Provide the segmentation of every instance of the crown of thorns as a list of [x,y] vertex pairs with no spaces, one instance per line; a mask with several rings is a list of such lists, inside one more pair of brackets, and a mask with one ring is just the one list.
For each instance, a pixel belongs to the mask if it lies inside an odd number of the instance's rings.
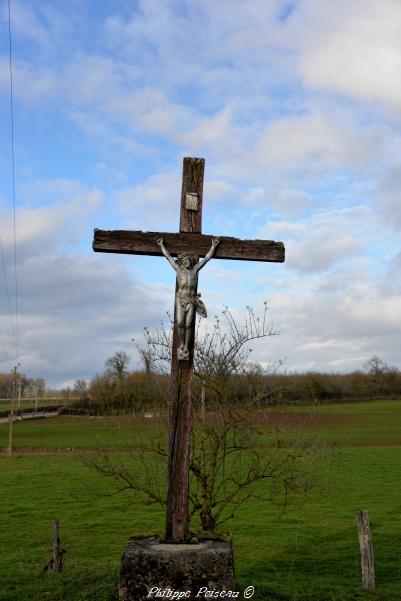
[[182,264],[183,261],[188,258],[190,261],[191,265],[194,265],[196,262],[196,260],[194,256],[187,252],[182,252],[184,253],[179,253],[177,256],[177,262],[178,264]]

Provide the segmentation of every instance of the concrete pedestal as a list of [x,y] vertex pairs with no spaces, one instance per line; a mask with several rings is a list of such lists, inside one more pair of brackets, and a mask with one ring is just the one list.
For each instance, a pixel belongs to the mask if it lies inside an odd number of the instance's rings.
[[210,590],[221,591],[235,591],[232,543],[220,540],[202,540],[194,544],[171,544],[161,543],[158,536],[143,538],[133,538],[127,545],[122,555],[119,586],[119,601],[142,601],[152,599],[184,599],[195,600],[210,598],[205,592]]

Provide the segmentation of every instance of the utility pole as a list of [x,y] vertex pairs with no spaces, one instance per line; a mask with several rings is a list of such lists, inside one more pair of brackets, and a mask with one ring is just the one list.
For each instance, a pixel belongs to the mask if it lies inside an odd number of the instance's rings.
[[9,433],[7,455],[9,459],[11,459],[13,448],[12,444],[13,438],[13,428],[15,409],[17,396],[18,380],[18,375],[17,371],[19,366],[15,366],[12,371],[12,380],[11,401],[9,417]]
[[17,418],[22,419],[21,404],[21,380],[22,379],[18,378],[17,383],[17,389],[16,387],[17,393]]

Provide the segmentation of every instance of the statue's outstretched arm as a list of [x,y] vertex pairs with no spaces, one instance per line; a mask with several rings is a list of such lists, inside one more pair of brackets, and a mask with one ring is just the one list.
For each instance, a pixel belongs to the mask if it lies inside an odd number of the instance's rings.
[[167,259],[175,271],[179,270],[176,263],[166,248],[162,237],[159,237],[155,239],[157,243],[160,247],[163,254]]
[[195,267],[196,271],[199,271],[212,257],[214,253],[216,248],[220,242],[220,238],[215,237],[217,238],[212,238],[212,243],[211,247],[208,252],[205,256]]

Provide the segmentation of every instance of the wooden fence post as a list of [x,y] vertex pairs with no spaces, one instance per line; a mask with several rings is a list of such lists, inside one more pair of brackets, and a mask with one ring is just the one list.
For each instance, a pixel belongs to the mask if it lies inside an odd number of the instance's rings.
[[52,572],[62,572],[62,564],[63,554],[60,548],[60,539],[59,524],[59,520],[55,519],[53,522],[53,559]]
[[364,589],[375,588],[374,558],[372,541],[369,522],[368,512],[366,510],[362,510],[356,512],[356,521],[359,541],[361,558],[362,580],[362,584]]
[[59,520],[55,519],[53,522],[53,528],[52,551],[52,559],[43,567],[43,573],[49,570],[55,572],[61,572],[63,567],[63,556],[67,551],[64,549],[60,549],[60,541]]

